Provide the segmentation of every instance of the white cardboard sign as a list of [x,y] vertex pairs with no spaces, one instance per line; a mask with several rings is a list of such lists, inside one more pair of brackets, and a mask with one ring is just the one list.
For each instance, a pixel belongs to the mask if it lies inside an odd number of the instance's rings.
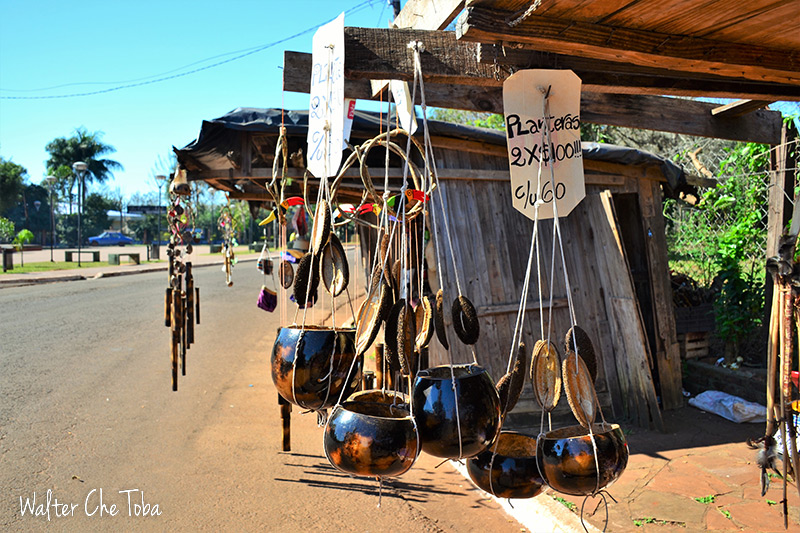
[[392,96],[396,105],[396,110],[402,127],[411,134],[413,135],[417,129],[417,123],[414,111],[414,107],[411,101],[412,96],[407,82],[399,80],[390,80],[390,87],[392,92]]
[[[540,70],[518,70],[503,83],[503,99],[511,179],[511,186],[513,207],[531,219],[535,219],[535,204],[539,202],[538,215],[540,219],[554,218],[554,200],[560,217],[568,215],[585,196],[582,154],[580,140],[580,104],[581,80],[570,70]],[[544,116],[543,102],[548,89],[549,116]],[[546,126],[550,132],[549,143],[545,136]],[[537,176],[541,164],[541,177]]]
[[[336,174],[341,163],[344,143],[344,122],[346,110],[344,106],[344,12],[334,20],[322,26],[315,32],[312,42],[312,72],[310,92],[309,122],[307,140],[307,167],[314,176],[321,177],[327,172],[329,177]],[[325,157],[327,151],[327,170]]]

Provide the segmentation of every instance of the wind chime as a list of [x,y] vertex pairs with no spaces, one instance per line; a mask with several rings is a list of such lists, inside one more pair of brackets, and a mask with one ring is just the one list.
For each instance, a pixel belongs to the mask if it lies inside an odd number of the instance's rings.
[[194,325],[200,323],[200,311],[199,288],[195,287],[192,271],[192,264],[187,257],[192,253],[194,239],[192,230],[194,226],[194,214],[191,198],[191,190],[188,183],[185,170],[177,168],[169,188],[170,204],[167,214],[168,226],[171,234],[167,249],[168,263],[168,285],[165,296],[165,326],[171,329],[171,346],[172,390],[177,392],[179,368],[182,375],[186,374],[186,352],[194,342]]
[[237,262],[234,252],[234,248],[237,244],[235,237],[236,227],[236,223],[230,208],[230,199],[228,199],[226,205],[222,207],[217,223],[223,237],[222,252],[224,259],[222,270],[225,274],[227,287],[233,286],[232,273],[232,268]]

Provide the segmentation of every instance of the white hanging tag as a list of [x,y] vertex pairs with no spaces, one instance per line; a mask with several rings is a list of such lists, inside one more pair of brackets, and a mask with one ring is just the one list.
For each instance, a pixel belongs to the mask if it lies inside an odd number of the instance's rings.
[[351,134],[354,117],[355,108],[357,100],[348,98],[344,100],[344,111],[343,142],[342,150],[347,149],[347,143]]
[[390,86],[401,126],[413,136],[417,128],[417,123],[408,83],[400,80],[390,80]]
[[[344,105],[344,12],[334,20],[322,26],[315,32],[312,43],[312,72],[310,92],[309,122],[307,139],[308,169],[315,177],[321,178],[327,172],[330,177],[337,173],[342,157],[345,112]],[[325,158],[326,150],[328,159],[326,164]]]
[[[580,104],[581,80],[570,70],[521,70],[509,77],[503,84],[503,97],[511,180],[513,207],[531,219],[535,219],[535,204],[539,202],[538,216],[541,220],[554,217],[553,201],[558,202],[557,209],[559,217],[567,216],[585,196],[585,189],[580,134]],[[548,91],[549,117],[543,117],[543,101]],[[545,133],[545,120],[549,126],[550,136],[549,142],[542,140]],[[540,161],[542,165],[541,182],[539,187],[538,174]],[[555,177],[551,173],[551,166]]]

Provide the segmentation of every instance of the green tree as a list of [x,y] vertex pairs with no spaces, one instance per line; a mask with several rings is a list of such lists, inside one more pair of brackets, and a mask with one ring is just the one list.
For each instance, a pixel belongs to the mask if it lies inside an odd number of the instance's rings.
[[30,230],[26,229],[22,229],[16,236],[13,242],[17,248],[20,253],[21,264],[24,268],[24,245],[34,240],[34,235]]
[[47,172],[68,182],[67,194],[72,205],[72,191],[76,183],[76,177],[72,171],[72,164],[77,161],[83,161],[88,165],[88,169],[83,178],[82,188],[84,200],[86,196],[86,182],[92,182],[103,183],[113,176],[113,171],[123,169],[121,163],[104,157],[117,151],[114,147],[102,142],[103,132],[88,132],[84,127],[76,129],[73,136],[68,138],[57,138],[46,145],[45,149],[51,155],[46,164]]
[[0,217],[0,243],[7,243],[11,242],[14,238],[15,234],[15,227],[14,223],[10,220],[6,218]]
[[0,216],[6,216],[9,210],[15,207],[24,188],[24,182],[27,175],[27,170],[22,166],[0,157]]

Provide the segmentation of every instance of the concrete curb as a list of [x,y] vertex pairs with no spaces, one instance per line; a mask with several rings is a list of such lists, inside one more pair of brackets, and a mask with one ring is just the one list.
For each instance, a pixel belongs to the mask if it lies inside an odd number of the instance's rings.
[[582,525],[580,516],[569,510],[560,503],[556,501],[545,491],[533,498],[527,499],[515,499],[512,504],[509,499],[498,498],[484,491],[475,485],[470,478],[465,465],[461,464],[457,461],[452,460],[448,463],[488,499],[492,499],[496,503],[510,516],[530,531],[538,533],[571,533],[584,530],[588,533],[600,533],[600,530],[588,522],[584,520]]
[[[7,280],[0,279],[0,289],[27,286],[48,283],[88,280],[140,274],[164,271],[168,270],[167,264],[155,266],[148,266],[126,270],[115,270],[107,272],[99,272],[93,275],[87,276],[76,274],[72,274],[60,276],[54,276],[27,278],[19,278]],[[217,261],[207,263],[193,264],[193,268],[200,268],[218,266],[224,265],[224,261]],[[238,259],[237,263],[253,262],[257,261],[257,258],[248,258]]]

